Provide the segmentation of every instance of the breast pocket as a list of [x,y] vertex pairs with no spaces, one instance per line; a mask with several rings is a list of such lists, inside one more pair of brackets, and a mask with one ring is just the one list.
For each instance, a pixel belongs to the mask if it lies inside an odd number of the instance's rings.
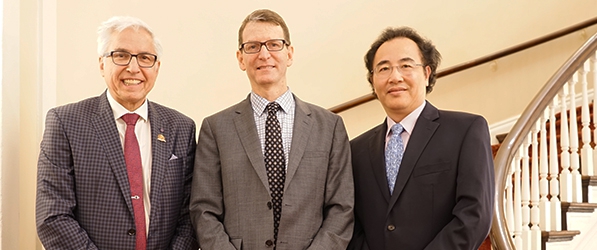
[[433,184],[438,182],[442,178],[448,179],[444,174],[448,173],[452,168],[451,162],[441,162],[437,163],[431,164],[426,165],[418,166],[413,170],[413,176],[416,180],[416,181],[420,182],[424,184]]

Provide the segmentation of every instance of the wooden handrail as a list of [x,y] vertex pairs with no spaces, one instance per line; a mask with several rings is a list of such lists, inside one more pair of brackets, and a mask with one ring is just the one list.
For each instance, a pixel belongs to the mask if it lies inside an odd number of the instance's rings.
[[[460,64],[444,69],[438,71],[437,76],[438,78],[462,71],[510,55],[550,41],[590,26],[597,24],[597,17],[593,18],[541,37],[536,39],[531,40],[521,44],[505,49],[501,51]],[[341,112],[360,105],[375,99],[375,97],[371,93],[338,105],[328,109],[335,113]]]
[[523,112],[505,138],[497,152],[494,160],[496,192],[494,199],[494,215],[491,232],[492,243],[495,249],[506,250],[511,250],[515,249],[511,236],[507,227],[504,205],[504,195],[503,191],[506,190],[506,183],[511,181],[511,177],[507,174],[511,163],[517,153],[519,148],[527,138],[526,135],[530,134],[538,119],[542,116],[544,111],[573,75],[597,50],[597,33],[588,39],[556,72],[540,90]]

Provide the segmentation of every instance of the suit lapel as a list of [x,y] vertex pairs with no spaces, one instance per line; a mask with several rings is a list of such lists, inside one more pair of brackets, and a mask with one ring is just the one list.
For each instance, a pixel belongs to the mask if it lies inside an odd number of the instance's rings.
[[299,99],[293,95],[296,105],[294,122],[293,135],[286,172],[285,187],[288,187],[292,179],[298,168],[300,162],[304,154],[309,138],[310,132],[312,128],[311,111],[307,105]]
[[133,215],[133,210],[130,197],[130,189],[122,145],[118,133],[112,110],[107,100],[106,91],[99,98],[97,110],[96,109],[92,119],[92,123],[100,141],[106,154],[106,158],[120,187],[124,200],[125,200],[132,217]]
[[[151,102],[148,102],[148,117],[150,125],[151,133],[152,164],[151,171],[151,180],[150,199],[151,203],[150,222],[159,219],[155,216],[159,215],[161,193],[166,171],[173,147],[174,140],[175,136],[170,124],[166,123],[163,117],[165,115],[156,111],[155,104]],[[149,225],[150,233],[154,223],[150,223]],[[163,139],[164,140],[158,140],[158,136]],[[184,156],[176,156],[180,158]]]
[[264,158],[260,141],[257,131],[249,96],[246,99],[237,105],[236,113],[236,117],[233,118],[235,127],[240,140],[248,158],[267,191],[269,189],[269,185],[266,172]]
[[369,155],[370,165],[381,193],[389,204],[390,199],[390,194],[387,180],[386,176],[385,163],[385,142],[387,127],[387,123],[384,119],[384,122],[380,125],[375,128],[375,132],[372,137],[369,141]]
[[389,212],[396,202],[408,180],[409,179],[416,164],[426,146],[440,124],[434,121],[439,117],[439,114],[437,108],[427,102],[425,107],[417,120],[413,131],[408,142],[400,167],[393,194],[390,201],[388,212]]

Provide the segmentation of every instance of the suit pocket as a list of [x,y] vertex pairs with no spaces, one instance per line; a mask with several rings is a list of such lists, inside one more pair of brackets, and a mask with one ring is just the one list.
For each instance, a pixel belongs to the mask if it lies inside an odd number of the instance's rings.
[[417,177],[430,174],[446,171],[451,169],[451,163],[449,162],[439,162],[441,163],[430,164],[416,167],[413,171],[413,177]]
[[329,154],[329,152],[325,151],[305,151],[303,157],[304,158],[327,158]]
[[240,238],[231,238],[230,242],[231,242],[234,247],[238,250],[242,250],[242,239]]

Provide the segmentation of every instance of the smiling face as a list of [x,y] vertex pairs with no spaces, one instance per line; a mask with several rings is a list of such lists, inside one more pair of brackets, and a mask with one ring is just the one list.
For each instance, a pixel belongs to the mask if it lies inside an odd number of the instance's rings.
[[[251,84],[252,90],[261,96],[265,96],[261,92],[276,90],[276,92],[282,91],[286,91],[286,72],[288,67],[292,65],[293,47],[289,45],[284,48],[280,51],[268,51],[266,47],[262,46],[260,52],[253,54],[248,54],[240,50],[236,51],[240,69],[246,72]],[[260,22],[252,21],[247,24],[242,34],[243,43],[248,42],[263,42],[274,39],[284,39],[283,29],[278,25],[267,22]]]
[[[121,66],[113,64],[112,57],[99,57],[100,71],[105,81],[110,93],[118,103],[122,105],[130,111],[135,110],[142,105],[155,83],[159,71],[160,63],[159,59],[152,68],[143,68],[139,67],[136,57],[133,57],[128,66]],[[141,28],[137,30],[131,28],[127,28],[119,32],[113,32],[106,53],[113,51],[125,51],[132,54],[145,53],[156,54],[152,38],[148,32]]]
[[[374,91],[389,117],[395,121],[399,122],[424,102],[429,78],[430,70],[429,66],[415,67],[408,75],[404,75],[394,68],[389,76],[383,77],[373,74],[372,78]],[[411,62],[415,64],[419,64],[423,63],[420,51],[415,42],[407,38],[401,37],[387,41],[380,46],[375,55],[373,62],[373,67],[384,64],[389,64],[393,66],[399,65],[404,62]]]

